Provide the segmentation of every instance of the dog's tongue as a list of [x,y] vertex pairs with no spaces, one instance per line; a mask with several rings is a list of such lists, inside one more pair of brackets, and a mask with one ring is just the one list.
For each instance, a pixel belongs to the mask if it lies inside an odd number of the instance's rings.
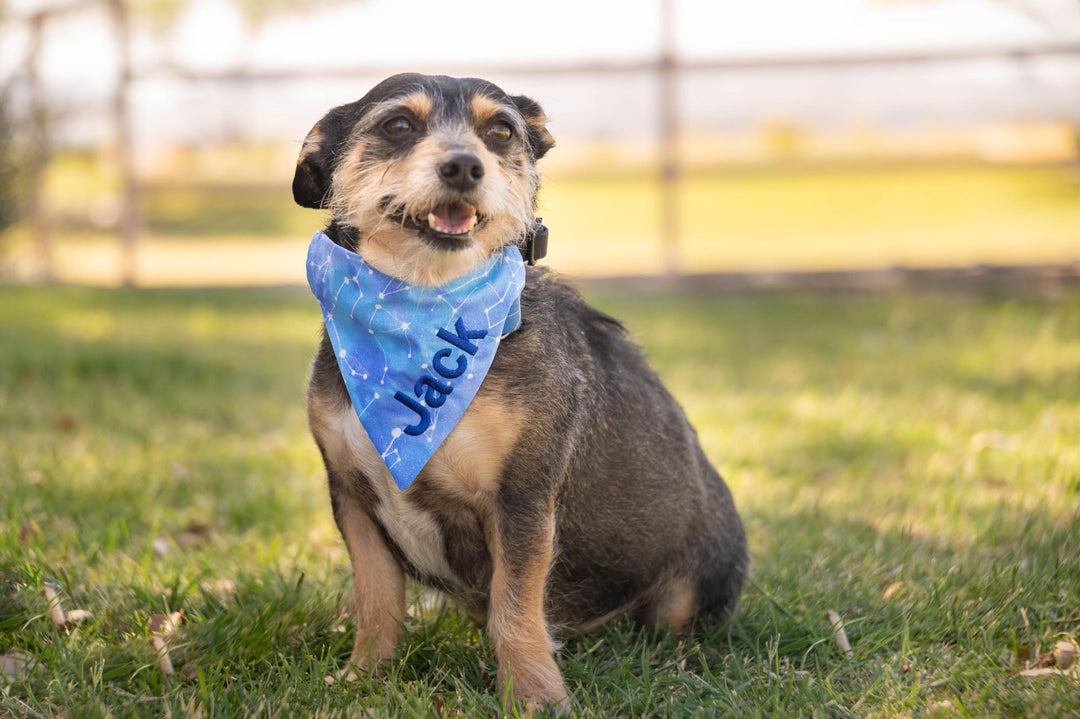
[[454,203],[436,207],[428,216],[428,224],[436,231],[448,234],[462,234],[471,230],[476,221],[476,212],[474,207],[466,203]]

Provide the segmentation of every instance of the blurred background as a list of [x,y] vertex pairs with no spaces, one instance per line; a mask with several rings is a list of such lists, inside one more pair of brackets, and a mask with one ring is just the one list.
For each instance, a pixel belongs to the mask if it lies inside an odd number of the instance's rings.
[[388,73],[410,70],[482,76],[543,103],[559,146],[542,162],[546,180],[540,207],[552,234],[549,263],[577,277],[724,275],[781,278],[804,273],[858,272],[886,283],[905,268],[1050,267],[1073,273],[1080,258],[1080,0],[759,0],[749,3],[661,0],[604,3],[546,0],[541,4],[378,0],[303,2],[281,0],[0,0],[0,280],[147,286],[302,284],[305,246],[324,218],[293,205],[289,189],[296,153],[310,126],[331,106],[355,100]]

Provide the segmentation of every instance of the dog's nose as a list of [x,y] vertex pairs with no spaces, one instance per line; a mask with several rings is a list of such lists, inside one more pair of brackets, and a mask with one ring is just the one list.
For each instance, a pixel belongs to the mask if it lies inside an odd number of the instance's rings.
[[484,166],[479,157],[472,153],[457,153],[448,157],[438,168],[439,175],[444,183],[460,191],[464,191],[474,188],[484,176]]

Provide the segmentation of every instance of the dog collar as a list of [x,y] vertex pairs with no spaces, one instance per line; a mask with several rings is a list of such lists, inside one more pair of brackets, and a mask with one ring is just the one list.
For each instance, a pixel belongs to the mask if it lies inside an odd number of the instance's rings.
[[468,274],[440,287],[414,287],[375,270],[359,255],[338,245],[321,231],[314,234],[307,257],[307,275],[310,288],[321,305],[324,320],[346,388],[363,427],[401,490],[406,490],[467,409],[489,369],[502,338],[521,326],[520,297],[526,279],[522,254],[516,246],[508,246]]

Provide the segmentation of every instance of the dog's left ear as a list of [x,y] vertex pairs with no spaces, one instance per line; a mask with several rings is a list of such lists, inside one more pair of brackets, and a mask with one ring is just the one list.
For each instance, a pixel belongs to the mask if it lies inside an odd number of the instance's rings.
[[293,196],[296,203],[304,207],[315,209],[324,209],[329,194],[330,186],[329,169],[326,165],[327,150],[324,146],[327,139],[321,127],[322,121],[314,126],[305,139],[298,158],[292,186]]
[[546,154],[555,144],[554,139],[546,127],[546,116],[541,106],[534,100],[525,96],[511,96],[510,99],[522,114],[528,125],[528,138],[534,161],[538,160]]

